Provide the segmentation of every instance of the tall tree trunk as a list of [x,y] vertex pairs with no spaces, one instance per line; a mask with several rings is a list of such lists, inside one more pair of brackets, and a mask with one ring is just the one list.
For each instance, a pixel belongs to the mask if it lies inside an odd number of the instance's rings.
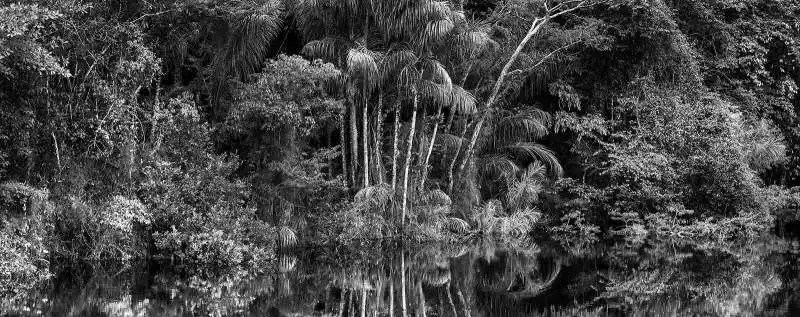
[[384,179],[385,169],[383,163],[382,158],[383,124],[385,117],[383,110],[383,95],[379,93],[378,99],[378,103],[376,111],[376,126],[374,136],[375,158],[374,156],[377,178],[377,182],[382,185],[385,181]]
[[343,174],[343,178],[347,187],[350,188],[353,186],[352,182],[350,181],[349,164],[348,158],[347,155],[346,131],[345,126],[345,121],[344,114],[340,114],[340,145],[342,164]]
[[364,86],[364,102],[362,112],[362,125],[363,153],[364,173],[363,171],[364,179],[364,189],[370,185],[369,175],[369,171],[371,167],[369,163],[369,145],[368,114],[368,110],[369,96],[365,81]]
[[394,110],[394,130],[393,145],[392,168],[392,192],[396,194],[397,176],[397,164],[399,153],[399,136],[400,122],[399,124],[400,115],[399,110],[400,104],[398,103]]
[[473,154],[475,145],[480,134],[483,125],[487,117],[494,106],[494,104],[499,96],[500,90],[504,83],[507,76],[515,62],[526,45],[535,34],[539,32],[542,27],[550,19],[549,15],[542,18],[538,18],[533,21],[526,35],[517,47],[512,55],[506,63],[493,87],[492,91],[487,101],[482,114],[474,129],[464,157],[457,171],[457,175],[461,174]]
[[418,96],[416,88],[412,89],[413,99],[413,104],[412,121],[409,130],[409,134],[407,142],[408,145],[406,153],[403,184],[401,224],[404,228],[407,211],[407,202],[408,190],[409,174],[412,158],[412,152],[414,135],[416,123],[418,104]]
[[351,97],[350,112],[350,121],[351,145],[351,177],[353,188],[358,188],[355,175],[357,174],[358,160],[359,155],[358,146],[359,140],[358,136],[357,113],[357,107],[354,101],[353,103]]
[[422,167],[422,177],[420,187],[424,191],[424,186],[427,178],[429,161],[431,155],[435,144],[436,139],[439,126],[442,120],[441,120],[443,105],[439,104],[436,117],[435,118],[435,122],[430,142]]

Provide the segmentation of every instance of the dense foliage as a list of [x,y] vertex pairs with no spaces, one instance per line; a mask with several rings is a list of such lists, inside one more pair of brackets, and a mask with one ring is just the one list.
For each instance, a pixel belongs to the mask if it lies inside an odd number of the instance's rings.
[[28,285],[47,271],[47,259],[103,259],[170,258],[197,268],[261,268],[275,257],[275,250],[301,243],[335,243],[383,239],[452,240],[468,236],[520,240],[535,232],[544,233],[575,252],[606,237],[640,245],[647,236],[679,238],[705,243],[755,236],[772,228],[776,221],[797,221],[800,178],[800,118],[798,114],[798,1],[657,0],[325,1],[263,0],[241,1],[161,0],[157,1],[29,0],[0,5],[0,252],[3,280]]

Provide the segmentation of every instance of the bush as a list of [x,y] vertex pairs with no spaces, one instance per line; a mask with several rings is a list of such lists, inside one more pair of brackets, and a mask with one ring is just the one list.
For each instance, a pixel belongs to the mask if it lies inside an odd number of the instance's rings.
[[144,204],[151,212],[151,226],[156,254],[164,257],[177,259],[200,268],[224,268],[244,264],[254,267],[272,259],[276,236],[274,228],[256,217],[256,210],[252,205],[250,188],[246,183],[231,177],[240,164],[235,156],[212,153],[210,137],[211,129],[201,122],[193,103],[185,99],[174,99],[167,109],[161,109],[156,121],[157,139],[162,142],[153,151],[154,155],[143,169],[144,180],[139,187],[139,196]]
[[48,201],[48,191],[36,189],[21,183],[5,183],[0,186],[0,297],[11,296],[29,289],[49,277],[49,254],[46,243],[49,239],[47,221],[52,211],[52,207]]
[[141,258],[145,256],[147,248],[145,227],[150,225],[152,217],[141,202],[136,199],[129,199],[122,196],[114,196],[100,211],[98,222],[98,233],[91,257],[97,259],[109,258],[127,260],[134,258]]

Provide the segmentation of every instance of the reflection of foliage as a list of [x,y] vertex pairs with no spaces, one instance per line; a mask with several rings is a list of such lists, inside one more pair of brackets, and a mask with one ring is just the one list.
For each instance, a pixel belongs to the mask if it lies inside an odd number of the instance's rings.
[[[609,277],[611,283],[602,296],[608,301],[633,310],[647,309],[672,311],[679,314],[704,313],[727,316],[737,315],[752,315],[764,308],[764,302],[767,296],[777,291],[781,284],[772,265],[765,259],[770,253],[783,248],[780,244],[772,243],[768,241],[744,241],[703,246],[701,250],[690,244],[664,241],[645,249],[644,255],[638,254],[625,255],[624,248],[617,259],[618,268],[611,271]],[[682,302],[679,298],[688,298],[703,304],[697,305]]]

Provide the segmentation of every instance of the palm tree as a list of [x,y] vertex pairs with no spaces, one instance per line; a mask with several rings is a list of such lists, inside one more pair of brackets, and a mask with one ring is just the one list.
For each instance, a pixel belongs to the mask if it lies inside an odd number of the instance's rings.
[[530,110],[522,113],[513,113],[509,111],[500,111],[497,117],[494,117],[483,137],[479,139],[475,156],[478,169],[478,174],[484,186],[493,189],[507,190],[512,183],[527,168],[535,163],[539,163],[549,171],[549,175],[554,178],[559,177],[563,174],[563,169],[552,151],[535,142],[547,134],[551,125],[551,119],[549,114],[540,110]]
[[[221,5],[219,11],[229,13],[222,18],[225,25],[224,31],[215,36],[223,39],[224,44],[217,48],[212,61],[211,70],[214,87],[213,95],[218,109],[221,95],[229,89],[228,84],[229,79],[245,80],[251,74],[258,70],[267,57],[268,50],[271,44],[278,36],[284,24],[284,6],[282,0],[258,0],[260,1],[232,2]],[[225,113],[217,113],[217,115],[225,115]]]
[[[424,119],[427,109],[419,104],[435,106],[436,115],[431,140],[426,149],[419,149],[422,179],[421,188],[427,175],[428,166],[444,108],[449,106],[452,112],[472,112],[476,107],[474,97],[466,90],[453,84],[446,66],[437,60],[437,55],[454,40],[453,31],[466,23],[462,14],[443,1],[399,1],[390,5],[380,2],[354,0],[345,2],[309,1],[298,4],[297,10],[299,27],[308,36],[316,39],[308,43],[304,49],[306,54],[331,61],[347,69],[347,97],[351,100],[350,119],[350,172],[355,173],[357,144],[362,144],[364,171],[364,186],[370,186],[369,167],[369,157],[382,157],[369,155],[369,126],[375,126],[376,133],[382,134],[382,106],[387,98],[395,97],[387,103],[395,105],[394,112],[393,174],[392,187],[397,188],[398,167],[400,110],[404,104],[411,107],[411,118],[405,148],[402,194],[403,198],[403,220],[407,209],[408,184],[410,177],[415,138],[424,138],[426,122],[416,123],[421,110]],[[362,142],[358,142],[356,108],[355,97],[362,99],[361,118]],[[378,107],[368,107],[373,98],[378,100]],[[380,152],[379,142],[375,141],[374,151]],[[375,121],[373,125],[366,121],[371,118]],[[376,135],[374,139],[382,139],[383,135]],[[383,164],[376,159],[372,164]],[[377,179],[384,179],[381,174]]]

